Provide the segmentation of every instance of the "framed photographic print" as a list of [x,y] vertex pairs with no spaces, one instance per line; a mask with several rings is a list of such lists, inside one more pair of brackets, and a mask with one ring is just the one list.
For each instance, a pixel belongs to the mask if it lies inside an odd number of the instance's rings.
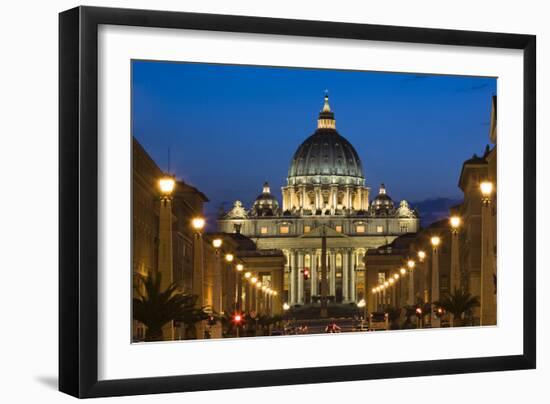
[[60,14],[60,390],[78,398],[523,369],[535,368],[535,36],[525,35],[188,13],[79,7]]

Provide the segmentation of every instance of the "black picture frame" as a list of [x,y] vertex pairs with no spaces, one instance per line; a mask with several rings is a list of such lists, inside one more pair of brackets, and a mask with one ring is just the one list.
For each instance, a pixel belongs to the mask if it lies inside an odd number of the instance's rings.
[[[536,368],[536,161],[536,36],[526,35],[344,23],[175,12],[85,7],[79,7],[61,13],[59,17],[59,218],[59,390],[81,398],[299,384],[510,370]],[[521,355],[376,364],[273,370],[99,381],[98,376],[98,139],[98,28],[99,24],[169,28],[350,39],[517,49],[523,50],[524,66],[523,157],[524,183],[523,193],[524,207],[523,261],[523,351]]]

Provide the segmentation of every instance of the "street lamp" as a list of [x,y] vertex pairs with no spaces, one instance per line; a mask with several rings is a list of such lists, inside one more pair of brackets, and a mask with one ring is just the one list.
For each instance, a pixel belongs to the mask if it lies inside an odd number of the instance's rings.
[[485,203],[489,202],[493,191],[493,183],[489,181],[484,181],[480,183],[480,190],[482,195],[483,201]]
[[[173,283],[173,242],[172,219],[172,194],[175,184],[174,178],[169,176],[164,176],[158,180],[158,185],[161,193],[159,211],[159,217],[158,238],[159,242],[158,247],[157,266],[159,274],[161,274],[161,287],[164,291]],[[175,336],[174,330],[173,321],[169,321],[163,329],[163,340],[173,340]]]
[[236,269],[238,272],[242,272],[244,268],[244,265],[240,263],[236,265]]
[[217,238],[212,241],[212,244],[215,249],[219,249],[222,245],[223,243],[222,239],[218,238]]
[[254,285],[257,283],[258,279],[256,277],[252,277],[250,280],[250,282]]
[[399,270],[401,274],[401,275],[405,275],[406,273],[406,269],[403,267],[402,266]]
[[192,219],[191,223],[194,230],[198,232],[202,231],[205,225],[205,219],[201,217],[196,217]]
[[494,184],[489,181],[483,181],[480,185],[480,189],[482,198],[481,251],[481,270],[480,305],[479,314],[480,312],[480,325],[496,325],[496,297],[495,293],[494,242],[495,239],[493,234],[494,228],[492,209],[491,202],[494,189]]
[[234,255],[230,253],[227,253],[225,256],[225,260],[229,263],[233,262],[234,258]]
[[451,226],[451,260],[450,283],[450,292],[453,293],[460,287],[460,281],[459,258],[459,243],[458,236],[459,228],[461,225],[461,218],[455,215],[450,217],[449,221]]
[[425,252],[421,250],[420,252],[419,250],[417,254],[420,262],[423,262],[426,257],[426,253]]
[[161,178],[158,183],[161,193],[165,196],[170,196],[172,193],[175,187],[175,181],[173,177],[169,176],[164,176],[166,177]]
[[440,245],[441,241],[440,237],[436,236],[432,236],[430,241],[432,245],[433,250],[432,259],[432,282],[431,304],[432,312],[431,314],[432,328],[436,328],[440,327],[440,321],[439,317],[434,314],[435,302],[439,300],[439,251],[438,246]]
[[408,260],[407,263],[407,265],[411,270],[414,269],[415,265],[415,261],[411,260]]
[[[216,238],[212,240],[212,245],[215,250],[215,285],[214,290],[218,291],[216,299],[212,302],[214,308],[218,310],[219,314],[223,311],[224,302],[223,304],[223,289],[222,291],[223,278],[221,266],[221,258],[220,249],[223,244],[223,240],[220,238]],[[218,324],[212,328],[216,334],[216,336],[221,337],[221,324]]]
[[245,278],[247,279],[251,278],[251,274],[250,272],[246,272],[244,275]]
[[[200,307],[204,306],[204,271],[203,245],[202,232],[205,226],[205,218],[198,216],[191,219],[191,225],[195,233],[194,244],[193,281],[193,292],[197,297],[197,303]],[[202,336],[204,333],[204,320],[198,323],[197,335]]]
[[451,216],[449,220],[451,227],[453,232],[457,232],[461,224],[461,218],[458,216]]

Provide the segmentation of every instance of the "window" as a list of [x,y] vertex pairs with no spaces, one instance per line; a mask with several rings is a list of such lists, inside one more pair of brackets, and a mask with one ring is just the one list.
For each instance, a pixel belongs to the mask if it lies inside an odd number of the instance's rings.
[[380,225],[376,226],[376,232],[379,233],[383,233],[384,231],[384,227]]
[[365,233],[366,229],[365,231],[365,226],[363,225],[357,225],[356,228],[356,232],[359,233]]
[[335,228],[336,232],[341,233],[342,231],[342,227],[341,225],[337,225]]
[[379,272],[378,275],[378,284],[382,284],[384,283],[386,279],[385,274],[384,272]]
[[408,225],[404,223],[400,224],[400,232],[403,233],[407,233],[408,231]]
[[262,226],[260,230],[260,233],[263,234],[267,234],[268,232],[268,228],[266,226]]
[[304,233],[309,233],[311,230],[311,226],[306,225],[305,227],[304,225]]
[[289,226],[280,226],[280,234],[288,234],[289,232]]

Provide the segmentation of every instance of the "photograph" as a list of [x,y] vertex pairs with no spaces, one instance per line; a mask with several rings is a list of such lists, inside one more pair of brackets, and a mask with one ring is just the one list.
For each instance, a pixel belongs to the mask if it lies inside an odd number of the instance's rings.
[[367,339],[371,332],[442,332],[440,328],[497,326],[497,77],[251,65],[201,63],[184,61],[131,59],[131,257],[132,317],[130,338],[133,343],[261,337],[278,338],[317,334],[363,333]]

